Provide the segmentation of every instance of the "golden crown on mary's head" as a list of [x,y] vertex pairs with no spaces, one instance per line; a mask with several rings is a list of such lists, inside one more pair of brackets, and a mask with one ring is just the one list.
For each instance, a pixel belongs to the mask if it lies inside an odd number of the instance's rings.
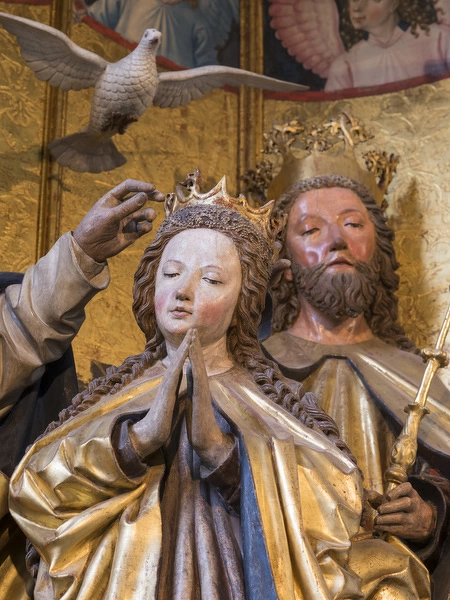
[[[286,219],[285,215],[274,209],[275,201],[270,201],[258,208],[254,208],[249,205],[245,197],[241,194],[236,198],[230,196],[226,188],[226,179],[225,175],[209,192],[201,193],[202,183],[202,175],[200,169],[196,168],[194,172],[188,174],[185,180],[176,186],[176,191],[166,195],[164,206],[166,217],[170,217],[175,212],[185,207],[197,205],[205,206],[210,205],[223,206],[239,213],[250,222],[265,239],[269,245],[273,247],[276,236],[283,226]],[[188,191],[186,195],[183,188]]]
[[[367,141],[373,137],[358,120],[343,111],[337,118],[326,121],[319,126],[305,127],[296,119],[282,125],[275,124],[269,132],[264,135],[265,143],[264,152],[272,160],[262,160],[254,169],[247,172],[243,179],[249,192],[262,203],[269,197],[277,199],[295,183],[317,177],[335,175],[344,176],[361,183],[370,191],[379,205],[386,208],[385,195],[398,165],[399,157],[393,154],[371,150],[362,155],[365,162],[365,167],[360,166],[354,151],[355,145]],[[281,168],[276,164],[281,162]]]

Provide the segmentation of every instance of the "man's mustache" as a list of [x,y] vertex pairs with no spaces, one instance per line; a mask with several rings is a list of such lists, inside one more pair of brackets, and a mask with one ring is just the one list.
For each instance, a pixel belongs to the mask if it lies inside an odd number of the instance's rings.
[[293,279],[297,294],[302,295],[314,306],[325,313],[338,318],[346,316],[354,318],[368,309],[376,296],[379,279],[379,256],[377,252],[370,261],[358,261],[353,259],[354,271],[342,273],[327,272],[328,267],[341,261],[340,259],[332,258],[312,267],[302,267],[294,262],[291,267],[293,275]]

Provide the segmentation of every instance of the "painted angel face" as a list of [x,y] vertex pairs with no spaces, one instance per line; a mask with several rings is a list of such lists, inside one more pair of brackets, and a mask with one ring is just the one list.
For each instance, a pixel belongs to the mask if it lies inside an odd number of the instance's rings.
[[218,341],[225,336],[231,323],[241,287],[242,276],[238,252],[233,242],[225,235],[214,230],[204,229],[193,229],[183,231],[170,240],[163,252],[156,276],[155,297],[155,307],[157,323],[165,339],[177,346],[191,327],[197,329],[202,346],[207,346]]
[[398,6],[398,0],[348,0],[349,12],[351,22],[354,28],[358,30],[363,30],[370,33],[379,29],[391,22],[397,20],[395,13]]
[[290,210],[286,238],[287,248],[293,261],[302,267],[313,267],[323,263],[327,265],[327,272],[332,273],[354,272],[356,261],[368,262],[373,256],[376,246],[376,233],[366,208],[355,192],[348,189],[336,187],[308,191],[300,194]]

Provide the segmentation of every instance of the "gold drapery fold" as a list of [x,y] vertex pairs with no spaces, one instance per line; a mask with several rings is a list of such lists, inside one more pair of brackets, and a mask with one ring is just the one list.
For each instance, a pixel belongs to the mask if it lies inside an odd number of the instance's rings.
[[[11,481],[11,512],[42,555],[36,599],[92,600],[124,598],[160,598],[159,588],[166,583],[157,577],[164,544],[161,508],[164,504],[164,485],[160,487],[169,465],[156,458],[143,476],[130,478],[119,468],[111,442],[111,433],[119,418],[147,410],[152,405],[164,368],[157,364],[145,376],[65,423],[34,446],[20,464]],[[361,483],[358,472],[325,436],[303,426],[291,415],[264,397],[245,371],[235,368],[229,372],[210,378],[210,390],[215,403],[237,435],[247,454],[256,501],[252,508],[258,514],[276,596],[279,600],[346,599],[363,597],[358,569],[362,569],[364,552],[354,552],[353,569],[348,568],[352,537],[358,532],[361,508]],[[382,547],[386,561],[378,566],[376,576],[382,581],[390,576],[389,545]],[[195,494],[199,488],[187,464],[182,462],[183,476]],[[415,566],[419,571],[418,580],[427,586],[426,569]],[[399,599],[428,597],[415,590],[409,595],[397,595]],[[195,519],[180,520],[180,527],[195,526]],[[197,552],[188,545],[180,545],[179,552]],[[409,571],[408,556],[403,556],[402,571]],[[178,544],[182,537],[176,536],[170,543]],[[187,437],[177,433],[180,444]],[[243,563],[246,558],[244,543]]]

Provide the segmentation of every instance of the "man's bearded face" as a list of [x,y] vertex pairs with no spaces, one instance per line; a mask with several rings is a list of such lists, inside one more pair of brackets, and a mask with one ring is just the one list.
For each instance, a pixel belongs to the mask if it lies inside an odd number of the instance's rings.
[[369,262],[357,261],[352,272],[327,272],[327,264],[321,263],[312,267],[302,267],[294,262],[292,262],[291,268],[297,295],[302,295],[312,305],[332,317],[339,318],[347,316],[354,318],[368,309],[374,301],[379,283],[379,253],[377,249]]
[[366,207],[355,192],[346,188],[333,187],[314,189],[301,193],[292,206],[289,215],[286,236],[286,248],[291,258],[293,279],[296,286],[297,295],[302,295],[314,306],[334,317],[355,317],[365,311],[371,304],[375,297],[379,280],[378,269],[379,262],[375,229]]

